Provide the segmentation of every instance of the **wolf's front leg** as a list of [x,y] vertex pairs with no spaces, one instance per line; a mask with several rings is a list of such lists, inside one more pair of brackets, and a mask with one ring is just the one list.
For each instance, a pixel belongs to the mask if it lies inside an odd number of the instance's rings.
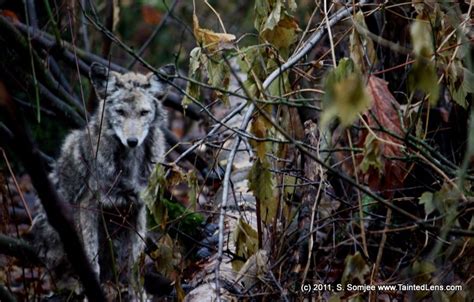
[[137,262],[145,246],[144,242],[146,227],[146,211],[144,205],[139,205],[135,204],[136,208],[128,215],[126,221],[121,229],[115,232],[114,241],[114,246],[116,246],[118,270],[120,273],[120,282],[128,288],[128,295],[131,300],[136,299],[141,295],[141,290],[139,274],[140,268],[136,269],[138,264]]
[[134,264],[138,260],[145,247],[146,225],[146,211],[145,206],[142,204],[140,204],[137,213],[137,219],[135,229],[136,232],[134,236],[132,236],[133,247],[132,252],[132,258],[131,260]]
[[79,226],[82,238],[83,245],[87,256],[98,279],[100,276],[100,272],[98,252],[99,245],[98,236],[99,210],[96,206],[95,208],[88,206],[79,209]]

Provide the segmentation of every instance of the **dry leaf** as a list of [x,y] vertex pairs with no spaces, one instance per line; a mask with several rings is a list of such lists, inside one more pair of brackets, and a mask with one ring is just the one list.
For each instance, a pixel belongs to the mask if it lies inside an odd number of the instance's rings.
[[[405,177],[406,164],[401,161],[386,158],[391,157],[400,157],[404,155],[403,152],[399,146],[404,143],[389,134],[375,130],[374,131],[379,140],[377,141],[376,145],[366,144],[367,140],[367,136],[372,135],[366,128],[362,133],[357,146],[364,148],[371,146],[379,150],[372,150],[381,155],[382,164],[379,171],[375,166],[366,166],[361,176],[369,185],[373,189],[379,190],[382,189],[392,189],[401,186]],[[371,129],[378,129],[382,127],[399,136],[403,137],[403,133],[398,115],[399,105],[387,87],[387,82],[375,76],[370,76],[368,83],[367,90],[372,100],[372,105],[369,112],[365,113],[364,117]],[[365,162],[362,159],[361,164]],[[377,138],[372,137],[372,140]]]
[[236,39],[235,35],[224,33],[216,33],[210,30],[201,28],[199,25],[199,21],[196,15],[193,13],[193,29],[194,35],[197,41],[203,48],[207,48],[211,51],[214,51],[229,48],[233,45],[230,44]]

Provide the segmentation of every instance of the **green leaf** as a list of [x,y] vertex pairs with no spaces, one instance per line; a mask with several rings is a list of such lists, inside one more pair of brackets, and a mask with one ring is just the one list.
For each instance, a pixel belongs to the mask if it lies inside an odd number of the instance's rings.
[[431,61],[431,57],[434,53],[434,49],[432,37],[432,30],[428,20],[423,20],[420,14],[411,25],[410,30],[411,38],[413,47],[413,51],[417,58],[410,73],[408,80],[409,89],[412,91],[419,90],[426,94],[429,94],[430,103],[434,106],[438,102],[439,92],[438,79],[434,62]]
[[255,161],[255,162],[249,173],[248,180],[249,178],[249,190],[252,191],[256,199],[258,199],[260,203],[260,211],[262,219],[265,223],[267,223],[276,216],[277,206],[274,196],[274,183],[272,175],[270,171],[270,165],[268,161],[264,159],[263,162],[259,159]]
[[425,213],[428,215],[432,213],[436,210],[443,214],[448,212],[452,207],[457,205],[459,198],[459,193],[448,185],[444,184],[439,191],[433,193],[429,192],[425,192],[421,195],[419,199],[419,203],[424,205]]
[[186,181],[189,188],[188,193],[189,204],[196,210],[198,193],[200,190],[199,184],[198,183],[198,179],[196,174],[196,170],[190,170],[185,176]]
[[338,117],[343,126],[349,126],[357,119],[359,114],[365,111],[370,105],[371,99],[367,93],[361,73],[356,70],[352,60],[345,58],[340,60],[339,65],[326,76],[324,87],[326,92],[324,99],[324,106],[321,118],[321,124],[325,127],[333,118]]
[[449,84],[448,87],[450,93],[453,99],[457,104],[466,109],[467,109],[468,104],[466,99],[467,95],[467,92],[465,91],[463,86],[460,87],[456,89],[453,84]]
[[165,205],[161,202],[159,202],[163,199],[164,187],[166,186],[165,171],[164,167],[161,165],[156,165],[150,176],[147,188],[142,194],[142,198],[144,201],[154,219],[156,224],[164,228],[167,222],[167,210]]
[[278,98],[280,100],[285,93],[289,92],[291,88],[289,79],[288,74],[289,73],[285,72],[280,75],[272,82],[268,88],[268,92],[269,96]]
[[474,93],[474,73],[466,68],[463,67],[463,86],[465,91],[469,93]]
[[425,205],[424,206],[424,207],[426,215],[428,215],[435,211],[437,209],[437,205],[436,207],[434,199],[434,194],[430,192],[425,192],[420,196],[419,200],[419,204]]
[[[207,62],[207,58],[203,55],[201,47],[195,47],[190,53],[189,74],[189,78],[190,78],[198,82],[201,81],[202,76],[201,72],[201,68],[203,65],[203,60]],[[197,100],[200,94],[200,85],[191,81],[189,81],[186,89],[186,93],[182,100],[182,105],[185,109],[189,105],[193,103],[192,97]]]
[[438,78],[435,66],[433,62],[429,62],[424,59],[417,59],[413,65],[413,67],[409,75],[408,81],[409,89],[412,91],[419,90],[426,94],[429,94],[429,98],[431,105],[435,106],[437,103],[439,95],[439,91]]
[[201,61],[202,49],[201,47],[196,47],[190,51],[190,58],[189,69],[190,75],[194,75],[199,69],[201,65]]
[[[197,236],[198,234],[197,228],[204,220],[203,216],[199,213],[195,213],[178,203],[170,201],[164,198],[164,190],[170,186],[182,181],[182,175],[177,175],[180,173],[173,173],[175,176],[170,179],[165,178],[166,171],[162,165],[156,165],[149,179],[148,185],[146,189],[142,194],[142,197],[155,223],[165,230],[169,221],[176,221],[176,228],[182,232],[191,236]],[[185,176],[185,177],[190,185],[190,200],[192,196],[197,188],[193,188],[193,181],[197,187],[197,180],[194,174],[194,180],[191,172]]]
[[379,141],[370,132],[365,139],[363,155],[363,159],[360,165],[360,168],[363,173],[367,173],[370,168],[372,167],[379,171],[380,174],[383,170],[383,165],[382,152]]
[[378,207],[378,203],[371,197],[368,195],[364,194],[361,201],[362,201],[363,209],[364,211],[369,212]]
[[255,10],[256,14],[255,21],[255,28],[260,32],[261,28],[262,23],[267,17],[271,10],[270,4],[268,0],[256,0],[255,3]]
[[[230,70],[228,65],[222,59],[218,59],[219,55],[215,55],[207,60],[207,66],[206,66],[208,74],[208,82],[211,86],[221,88],[227,90],[229,86],[230,78]],[[216,95],[221,98],[225,105],[229,104],[228,94],[223,93],[217,90],[215,90]]]

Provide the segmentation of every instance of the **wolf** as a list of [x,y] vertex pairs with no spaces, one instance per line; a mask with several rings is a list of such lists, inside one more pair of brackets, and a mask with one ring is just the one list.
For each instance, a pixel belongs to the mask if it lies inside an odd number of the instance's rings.
[[[50,175],[51,179],[61,197],[72,207],[73,219],[88,258],[101,283],[118,282],[123,285],[130,285],[133,281],[131,277],[134,266],[144,248],[146,228],[146,209],[140,195],[147,185],[147,180],[154,166],[162,160],[165,152],[165,141],[162,129],[167,126],[167,114],[161,104],[168,90],[168,82],[152,73],[146,75],[132,72],[122,74],[110,70],[106,67],[95,62],[90,69],[90,78],[99,101],[98,107],[84,129],[74,130],[66,137],[59,156]],[[59,238],[53,235],[54,231],[46,223],[44,212],[34,222],[32,232],[37,234],[35,240],[39,246],[38,250],[49,268],[64,276],[64,271],[67,271],[66,257],[49,245],[60,242]],[[175,73],[173,65],[166,65],[159,70],[162,75],[171,75]]]

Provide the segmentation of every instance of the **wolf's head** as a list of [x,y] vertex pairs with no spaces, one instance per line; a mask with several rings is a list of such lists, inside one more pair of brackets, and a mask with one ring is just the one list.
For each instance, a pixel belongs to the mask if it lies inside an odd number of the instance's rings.
[[[91,67],[90,76],[97,95],[100,100],[99,109],[97,114],[97,118],[101,119],[103,114],[105,134],[116,136],[124,146],[133,148],[141,145],[147,136],[152,127],[158,127],[162,126],[166,119],[166,114],[161,106],[161,102],[165,96],[168,90],[168,85],[165,80],[152,73],[145,75],[131,72],[123,74],[108,70],[105,66],[95,63]],[[175,74],[174,66],[170,65],[166,65],[159,70],[163,76]]]

